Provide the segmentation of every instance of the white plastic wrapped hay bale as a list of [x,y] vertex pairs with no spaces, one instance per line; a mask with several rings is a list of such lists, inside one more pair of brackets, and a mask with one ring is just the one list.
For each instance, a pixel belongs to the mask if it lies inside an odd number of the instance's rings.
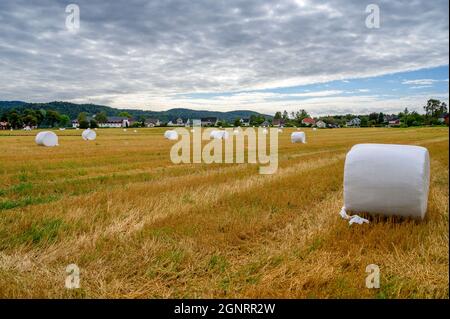
[[306,136],[304,132],[293,132],[291,135],[291,142],[294,143],[306,143]]
[[90,129],[87,129],[82,132],[82,138],[87,141],[92,141],[96,139],[96,133],[95,131]]
[[215,139],[227,139],[229,137],[229,133],[227,131],[221,130],[212,130],[210,134],[210,138]]
[[35,143],[36,141],[37,145],[43,146],[50,147],[58,146],[58,137],[54,132],[48,131],[44,131],[38,133],[35,138]]
[[357,144],[346,155],[344,174],[344,209],[348,212],[361,212],[391,216],[403,216],[423,219],[427,209],[430,174],[430,165],[428,149],[417,146],[386,144]]
[[268,134],[268,130],[267,129],[263,129],[262,133],[264,134]]
[[167,130],[166,132],[165,130],[164,136],[166,139],[173,140],[178,140],[178,133],[176,131],[172,130]]

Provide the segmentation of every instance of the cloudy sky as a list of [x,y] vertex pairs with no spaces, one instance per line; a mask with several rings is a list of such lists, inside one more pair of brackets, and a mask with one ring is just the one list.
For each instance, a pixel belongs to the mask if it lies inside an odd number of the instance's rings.
[[[278,1],[244,0],[149,1],[139,0],[116,1],[0,0],[0,100],[21,100],[33,102],[60,100],[95,103],[121,107],[161,110],[177,107],[218,110],[250,109],[270,114],[283,109],[290,111],[304,108],[316,115],[335,113],[382,111],[398,111],[406,107],[419,110],[430,96],[448,102],[449,47],[448,0],[349,1],[292,0]],[[67,28],[66,5],[77,4],[80,10],[80,29]],[[380,28],[368,28],[366,6],[372,3],[378,5],[380,12]]]

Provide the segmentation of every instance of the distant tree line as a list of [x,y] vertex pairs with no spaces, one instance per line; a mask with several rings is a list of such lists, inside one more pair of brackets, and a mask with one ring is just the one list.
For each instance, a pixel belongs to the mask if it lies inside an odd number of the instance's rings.
[[[359,118],[361,122],[360,127],[386,126],[391,120],[398,119],[400,123],[399,126],[403,127],[429,125],[439,125],[443,123],[438,119],[449,111],[446,103],[436,99],[429,99],[424,107],[423,108],[425,113],[421,114],[416,111],[409,111],[407,107],[403,111],[396,114],[386,114],[382,112],[373,112],[367,115],[357,115],[353,114],[339,115],[332,115],[322,116],[314,118],[316,121],[321,120],[327,125],[336,126],[345,126],[347,122],[355,118]],[[301,122],[306,118],[312,118],[304,108],[297,111],[289,113],[286,111],[275,113],[273,120],[269,120],[270,123],[274,120],[281,120],[284,126],[289,127],[296,126],[298,127],[309,126]],[[264,117],[250,116],[250,125],[259,125],[265,121]],[[236,126],[240,125],[238,117],[233,124]]]
[[4,122],[8,122],[9,126],[14,129],[19,129],[27,126],[32,127],[65,127],[70,125],[71,121],[68,115],[58,113],[57,111],[52,110],[38,109],[40,110],[29,109],[19,110],[15,109],[11,109],[2,113],[0,116],[0,121]]
[[[360,127],[380,126],[384,126],[388,124],[391,119],[398,119],[402,127],[429,125],[438,125],[443,123],[439,119],[449,111],[446,103],[436,99],[429,99],[424,107],[423,108],[425,113],[421,114],[415,111],[409,111],[407,107],[403,111],[396,114],[388,114],[374,112],[367,115],[356,115],[352,114],[340,115],[332,115],[317,117],[314,120],[321,120],[328,125],[335,126],[344,126],[349,121],[355,118],[360,118]],[[27,126],[34,127],[67,127],[71,125],[71,118],[67,115],[51,109],[35,109],[29,108],[21,109],[13,108],[3,111],[0,115],[0,121],[8,123],[9,127],[15,129],[19,129]],[[258,126],[267,120],[270,124],[275,120],[280,120],[285,127],[294,126],[307,126],[301,122],[306,118],[311,117],[305,109],[301,109],[297,111],[289,113],[286,111],[280,112],[276,112],[273,119],[258,113],[251,114],[249,118],[249,125],[254,126]],[[106,123],[109,114],[104,110],[96,112],[95,116],[90,117],[88,112],[80,112],[77,117],[80,128],[95,128],[101,123]],[[239,126],[241,118],[236,117],[234,121],[229,122],[223,119],[218,122],[218,126]],[[149,117],[141,114],[136,116],[133,126],[145,126],[145,120]],[[127,111],[119,110],[117,116],[132,118],[133,116]]]

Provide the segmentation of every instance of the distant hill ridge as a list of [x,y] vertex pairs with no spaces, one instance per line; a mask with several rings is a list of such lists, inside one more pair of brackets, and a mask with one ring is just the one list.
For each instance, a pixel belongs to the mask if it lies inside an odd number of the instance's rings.
[[57,101],[45,103],[29,103],[21,101],[0,101],[0,113],[14,108],[18,110],[28,109],[43,109],[47,110],[51,109],[67,115],[72,119],[77,118],[78,114],[85,111],[88,115],[93,115],[100,112],[105,112],[109,116],[116,116],[121,112],[125,111],[132,115],[135,119],[141,116],[148,118],[157,118],[163,121],[169,121],[179,117],[183,119],[197,119],[205,117],[216,117],[221,120],[226,120],[227,122],[231,122],[238,118],[248,118],[253,115],[257,116],[261,115],[268,119],[274,118],[271,116],[248,110],[240,110],[225,112],[201,110],[195,110],[184,108],[176,108],[165,111],[159,111],[141,110],[121,108],[115,108],[103,105],[89,104],[79,104],[67,102]]

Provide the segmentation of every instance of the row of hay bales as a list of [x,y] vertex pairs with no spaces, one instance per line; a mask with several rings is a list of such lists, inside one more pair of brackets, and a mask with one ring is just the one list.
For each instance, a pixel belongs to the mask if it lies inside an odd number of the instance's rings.
[[[293,132],[291,135],[291,142],[294,143],[306,143],[306,136],[305,132]],[[213,139],[227,139],[229,138],[229,134],[227,131],[223,130],[213,130],[210,134],[210,138]],[[174,130],[167,130],[164,134],[164,138],[171,140],[178,140],[178,133]],[[239,134],[239,132],[236,128],[233,132],[234,136],[235,135]],[[265,129],[261,132],[264,134],[268,134],[268,131],[269,130]],[[282,133],[283,131],[282,129],[278,129],[278,133]],[[190,130],[193,134],[194,130],[194,129]]]
[[[348,217],[347,212],[356,213],[381,214],[387,216],[399,216],[423,219],[427,210],[430,176],[430,164],[429,153],[427,149],[419,146],[388,144],[358,144],[353,146],[346,156],[344,167],[344,206],[341,212],[341,216],[349,220],[350,224],[354,222],[360,223],[369,222],[356,215]],[[35,140],[38,145],[50,147],[58,145],[58,137],[54,132],[44,131],[37,134]],[[291,134],[291,143],[306,143],[306,136],[305,132],[298,131]],[[210,134],[210,138],[217,139],[229,139],[229,133],[224,130],[213,130]],[[97,135],[94,130],[87,129],[82,132],[82,139],[89,141],[95,140]],[[171,140],[178,140],[178,133],[174,130],[169,130],[164,133],[165,138]],[[236,129],[233,134],[240,134]]]
[[[430,164],[429,153],[427,149],[419,146],[388,144],[357,144],[347,153],[344,166],[344,206],[341,212],[341,216],[349,220],[350,224],[367,222],[369,221],[356,215],[350,216],[346,212],[357,213],[380,214],[387,216],[399,216],[423,219],[426,215],[430,180]],[[305,132],[298,131],[291,134],[291,143],[306,143],[306,136]],[[228,139],[228,132],[223,130],[212,130],[210,137],[216,139]],[[165,133],[165,137],[171,140],[178,140],[178,134],[172,130]],[[235,129],[234,134],[240,133]]]
[[[57,134],[51,131],[42,131],[37,134],[35,138],[36,145],[50,147],[58,146],[59,142]],[[87,129],[83,131],[81,136],[84,140],[88,141],[92,141],[96,139],[97,135],[95,131],[90,129]]]

